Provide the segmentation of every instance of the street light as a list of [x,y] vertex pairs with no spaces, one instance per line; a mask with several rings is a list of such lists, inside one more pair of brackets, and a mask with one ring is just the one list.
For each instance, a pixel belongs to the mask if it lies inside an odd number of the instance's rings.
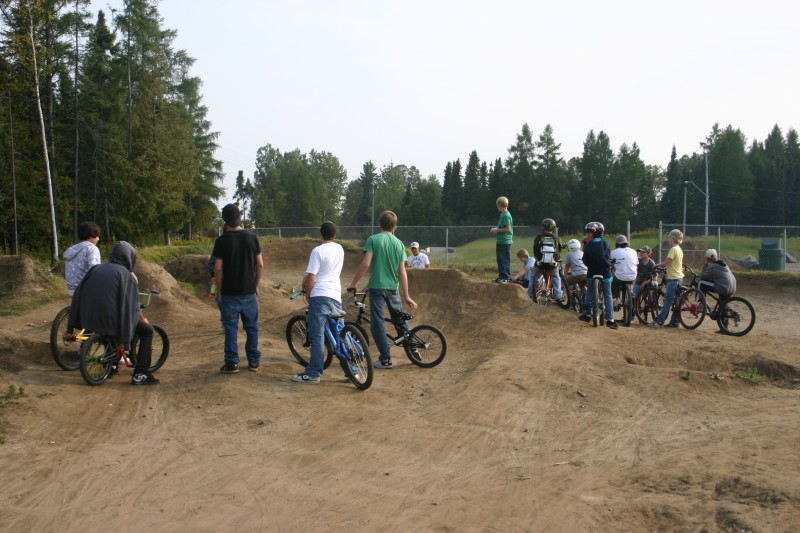
[[699,192],[705,196],[706,200],[706,210],[705,217],[706,230],[705,235],[708,235],[708,194],[704,192],[692,181],[684,181],[684,210],[683,219],[684,235],[686,235],[686,217],[687,195],[687,186],[690,184],[696,188]]
[[369,231],[374,231],[374,211],[375,193],[375,189],[374,176],[371,181],[372,185],[372,197],[371,218],[371,230]]
[[705,188],[706,190],[704,194],[705,196],[705,236],[709,235],[709,231],[708,227],[709,221],[709,183],[708,160],[708,145],[702,141],[699,145],[703,148],[705,163]]

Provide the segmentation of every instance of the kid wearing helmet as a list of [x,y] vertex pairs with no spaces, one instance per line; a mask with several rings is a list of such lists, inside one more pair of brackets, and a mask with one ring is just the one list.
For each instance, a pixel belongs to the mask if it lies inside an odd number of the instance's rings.
[[638,259],[636,251],[629,247],[628,241],[626,235],[617,235],[615,242],[615,248],[610,254],[613,264],[612,297],[619,298],[622,285],[626,284],[630,287],[635,280],[637,275]]
[[[591,279],[594,275],[602,275],[602,286],[605,304],[606,325],[612,329],[618,329],[614,316],[613,304],[611,288],[612,277],[611,270],[610,250],[607,244],[602,238],[604,227],[600,222],[591,222],[586,225],[587,236],[590,231],[593,238],[584,246],[583,262],[587,267],[587,278]],[[590,290],[586,296],[586,306],[579,319],[586,322],[591,321],[591,312],[594,294]]]
[[[562,297],[562,291],[560,277],[557,272],[552,273],[556,268],[560,259],[560,250],[565,248],[559,237],[555,235],[556,225],[555,221],[551,218],[545,218],[541,223],[543,231],[535,237],[533,245],[534,256],[536,260],[536,269],[534,270],[533,281],[534,287],[544,272],[551,272],[551,279],[554,297],[560,301]],[[535,296],[534,292],[534,301],[536,301]]]
[[581,249],[581,243],[575,239],[571,239],[567,244],[568,253],[565,257],[564,263],[565,267],[564,274],[568,285],[578,284],[585,285],[587,280],[587,268],[583,261],[583,252]]

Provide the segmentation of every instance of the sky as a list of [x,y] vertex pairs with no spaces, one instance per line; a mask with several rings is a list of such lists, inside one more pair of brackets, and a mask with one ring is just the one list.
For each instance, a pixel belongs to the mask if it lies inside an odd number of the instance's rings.
[[[203,81],[203,98],[213,130],[219,132],[217,159],[223,161],[226,193],[220,205],[232,199],[237,171],[252,179],[257,148],[269,144],[282,151],[327,151],[337,156],[353,181],[368,160],[380,168],[394,163],[417,167],[423,176],[434,174],[441,180],[446,162],[461,159],[463,166],[474,149],[482,161],[503,160],[526,122],[537,137],[549,123],[565,159],[580,156],[589,130],[606,132],[614,149],[637,142],[645,164],[667,166],[673,144],[679,156],[697,152],[715,123],[740,129],[750,142],[764,139],[777,123],[785,135],[789,128],[800,129],[800,41],[797,37],[800,4],[786,0],[644,2],[640,0],[581,1],[365,0],[161,0],[158,7],[165,28],[177,30],[175,46],[197,60],[191,72]],[[93,10],[122,6],[121,0],[92,3]]]

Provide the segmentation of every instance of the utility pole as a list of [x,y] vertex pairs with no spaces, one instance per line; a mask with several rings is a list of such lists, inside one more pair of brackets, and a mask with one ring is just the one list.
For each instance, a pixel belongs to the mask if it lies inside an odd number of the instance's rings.
[[709,181],[708,158],[708,145],[702,141],[700,145],[702,148],[704,153],[705,167],[705,236],[709,235],[709,227],[708,229],[709,221]]

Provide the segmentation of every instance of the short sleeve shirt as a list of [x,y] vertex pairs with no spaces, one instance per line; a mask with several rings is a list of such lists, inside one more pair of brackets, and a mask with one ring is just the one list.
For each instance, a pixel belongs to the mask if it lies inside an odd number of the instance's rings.
[[228,230],[216,239],[212,255],[222,261],[223,271],[223,278],[220,290],[222,296],[246,296],[256,293],[255,277],[256,265],[256,257],[261,255],[260,243],[255,235],[246,230]]
[[497,244],[513,244],[513,226],[512,217],[509,211],[507,210],[500,214],[497,227],[498,229],[502,229],[508,226],[512,231],[499,233],[496,234],[497,240]]
[[614,277],[621,281],[631,282],[636,279],[638,263],[637,253],[631,247],[623,247],[612,250],[610,255],[611,259],[616,261],[614,265]]
[[398,271],[399,265],[407,260],[404,243],[392,234],[387,232],[381,232],[368,238],[365,244],[364,251],[373,254],[370,266],[370,276],[368,289],[398,290]]
[[666,278],[672,280],[684,278],[683,269],[683,252],[680,246],[677,245],[670,249],[667,257],[672,260],[666,269]]
[[340,244],[333,242],[327,242],[316,247],[312,250],[306,272],[315,276],[315,281],[309,297],[329,297],[341,303],[341,282],[340,278],[344,260],[344,250]]
[[426,268],[427,265],[429,265],[429,258],[425,253],[421,252],[417,255],[413,255],[408,256],[408,266],[412,268]]

